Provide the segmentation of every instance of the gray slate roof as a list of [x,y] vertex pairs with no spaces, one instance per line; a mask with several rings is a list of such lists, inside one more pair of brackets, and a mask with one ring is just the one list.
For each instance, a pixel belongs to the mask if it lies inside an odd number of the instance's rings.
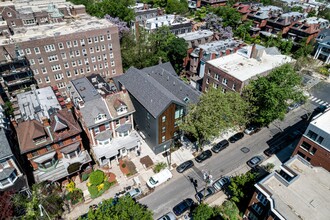
[[7,137],[5,133],[5,130],[2,128],[0,128],[0,159],[3,158],[13,155],[8,141]]
[[14,173],[15,169],[14,167],[10,167],[8,168],[2,169],[4,170],[0,172],[0,180],[2,180],[8,178],[12,173],[13,171]]
[[114,78],[115,81],[125,86],[125,87],[130,93],[133,96],[149,111],[152,116],[156,118],[165,110],[167,106],[173,102],[180,105],[185,106],[184,98],[187,97],[194,103],[198,103],[198,98],[201,93],[191,87],[183,82],[176,74],[173,67],[169,66],[171,63],[167,63],[139,70],[133,67],[132,67],[126,71],[126,73],[118,77]]
[[79,94],[85,103],[86,102],[101,97],[101,96],[94,87],[91,83],[86,77],[82,77],[71,81],[71,82],[76,89]]
[[88,101],[84,103],[84,107],[80,109],[80,111],[86,124],[89,128],[94,126],[98,124],[102,124],[106,122],[104,121],[103,121],[99,123],[95,123],[95,119],[98,115],[99,114],[105,114],[108,121],[109,120],[111,119],[109,112],[105,103],[101,97],[99,97],[92,100]]
[[318,41],[321,43],[325,43],[329,41],[330,41],[330,28],[326,28],[328,29],[323,29],[319,34],[318,36],[323,36],[325,37],[321,40]]

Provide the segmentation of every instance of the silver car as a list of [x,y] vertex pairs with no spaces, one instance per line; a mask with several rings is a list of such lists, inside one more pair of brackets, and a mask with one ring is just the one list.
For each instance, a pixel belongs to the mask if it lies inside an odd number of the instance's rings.
[[141,189],[139,188],[135,188],[129,191],[124,195],[129,196],[131,196],[129,197],[135,198],[141,195],[142,193]]
[[224,187],[230,184],[230,177],[226,176],[225,176],[217,180],[213,183],[213,187],[218,191],[222,190]]
[[175,213],[170,212],[166,214],[157,219],[158,220],[176,220],[176,218],[174,214]]

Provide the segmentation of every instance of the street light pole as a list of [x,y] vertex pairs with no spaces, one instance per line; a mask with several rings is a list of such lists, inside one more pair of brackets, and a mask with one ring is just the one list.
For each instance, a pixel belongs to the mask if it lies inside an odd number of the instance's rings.
[[40,215],[42,218],[44,214],[43,213],[43,209],[44,211],[45,212],[47,217],[48,217],[49,220],[51,220],[50,216],[49,216],[47,211],[45,209],[40,203],[38,206],[40,211]]

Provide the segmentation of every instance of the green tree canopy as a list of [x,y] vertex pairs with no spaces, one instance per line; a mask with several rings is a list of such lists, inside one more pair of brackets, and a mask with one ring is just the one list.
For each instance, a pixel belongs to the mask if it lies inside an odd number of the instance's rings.
[[124,219],[137,220],[152,220],[153,216],[152,212],[142,205],[134,201],[131,197],[127,196],[126,196],[119,198],[117,202],[115,202],[112,198],[108,200],[103,201],[101,205],[95,210],[90,210],[88,213],[88,219],[95,220],[102,220],[107,219],[120,220]]
[[230,200],[236,203],[240,203],[248,201],[251,197],[254,191],[254,185],[256,182],[256,174],[251,172],[247,172],[247,173],[236,176],[231,179],[231,184],[230,182],[229,188],[231,195],[231,196]]
[[220,7],[214,8],[213,10],[215,14],[222,18],[222,25],[225,27],[229,26],[233,28],[237,28],[237,27],[241,22],[241,14],[234,8],[226,6],[222,6]]
[[318,12],[318,16],[325,19],[330,20],[330,8],[326,8]]
[[239,93],[234,92],[230,92],[224,93],[219,89],[215,89],[211,88],[208,92],[203,94],[200,99],[200,103],[191,105],[188,114],[185,118],[183,124],[180,125],[180,128],[184,131],[189,133],[197,139],[201,147],[203,142],[209,140],[213,137],[217,136],[224,130],[238,126],[244,125],[247,121],[247,117],[246,117],[249,107],[248,103],[244,100],[242,98]]
[[196,220],[206,220],[210,219],[214,216],[214,212],[213,208],[208,205],[208,204],[203,203],[201,204],[193,210],[193,219]]
[[91,14],[90,15],[102,18],[107,14],[108,14],[112,17],[117,17],[124,21],[128,23],[129,22],[134,19],[135,14],[133,9],[129,7],[135,4],[135,0],[115,0],[117,1],[109,0],[104,0],[100,1],[92,0],[70,0],[72,3],[77,4],[81,4],[85,5],[87,13]]
[[169,14],[177,13],[178,14],[184,14],[188,12],[188,1],[186,0],[167,0],[167,4],[165,8],[166,13]]
[[42,205],[43,211],[46,210],[51,219],[55,219],[61,217],[63,210],[63,201],[60,193],[60,189],[55,185],[46,184],[45,181],[41,183],[35,184],[32,187],[32,196],[28,197],[22,194],[16,194],[13,201],[14,201],[15,208],[22,210],[25,214],[24,219],[32,220],[33,219],[47,219],[46,213],[43,213],[43,218],[41,218],[41,214],[40,210],[39,205]]
[[253,106],[255,107],[251,115],[251,121],[258,123],[262,125],[267,125],[273,121],[277,119],[283,119],[286,113],[286,110],[288,106],[288,101],[300,101],[305,100],[301,90],[297,89],[301,84],[301,78],[295,71],[291,64],[285,64],[273,70],[268,76],[262,77],[258,77],[258,79],[251,81],[248,86],[244,88],[243,94],[244,98]]

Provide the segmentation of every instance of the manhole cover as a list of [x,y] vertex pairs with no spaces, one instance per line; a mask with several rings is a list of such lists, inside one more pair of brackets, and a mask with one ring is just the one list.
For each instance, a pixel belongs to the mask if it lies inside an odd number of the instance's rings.
[[244,147],[240,149],[243,153],[247,153],[251,150],[249,148],[245,147]]

